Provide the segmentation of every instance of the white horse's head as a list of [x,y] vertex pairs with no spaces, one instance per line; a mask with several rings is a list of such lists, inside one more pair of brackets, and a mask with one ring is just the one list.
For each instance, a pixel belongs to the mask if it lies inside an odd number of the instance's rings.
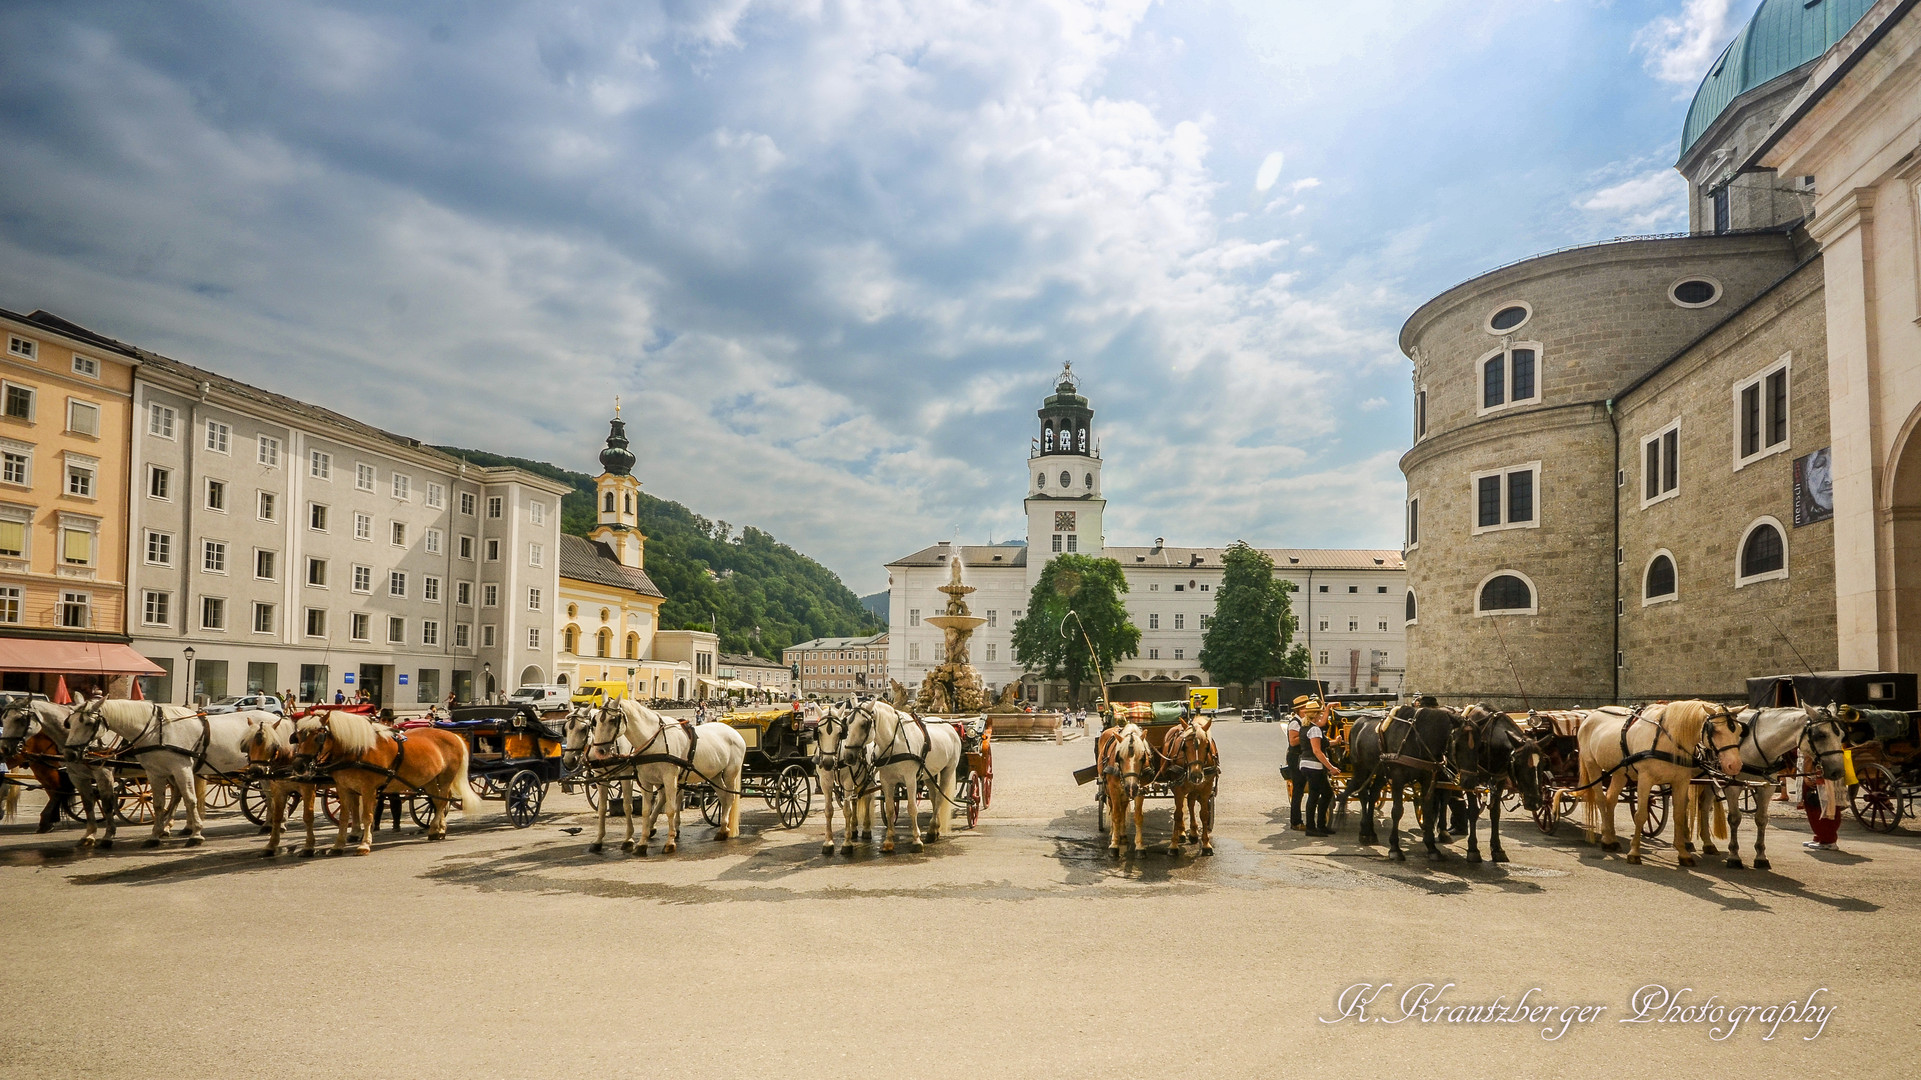
[[1141,728],[1132,721],[1123,726],[1109,743],[1108,752],[1102,764],[1102,772],[1105,777],[1118,779],[1127,797],[1133,797],[1152,770],[1152,750]]
[[29,697],[22,695],[8,700],[0,714],[0,757],[11,757],[18,752],[25,739],[30,735],[36,714]]
[[1824,778],[1837,783],[1846,783],[1846,740],[1848,725],[1840,716],[1837,708],[1831,704],[1826,706],[1804,708],[1808,721],[1802,737],[1804,746],[1815,760]]
[[880,710],[893,711],[886,703],[870,699],[848,708],[839,749],[839,758],[842,765],[851,765],[860,756],[871,750],[878,724],[878,714]]
[[[598,710],[583,706],[571,710],[563,724],[562,735],[562,768],[570,772],[578,770],[588,755],[599,721]],[[619,731],[616,727],[616,740]]]

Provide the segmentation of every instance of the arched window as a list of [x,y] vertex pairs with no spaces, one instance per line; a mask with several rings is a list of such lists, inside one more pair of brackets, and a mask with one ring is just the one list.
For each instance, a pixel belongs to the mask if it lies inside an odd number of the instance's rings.
[[1088,440],[1087,435],[1087,428],[1078,428],[1076,449],[1080,452],[1085,453],[1087,449]]
[[623,495],[623,502],[626,513],[631,514],[634,512],[633,498],[631,493]]
[[1537,612],[1535,591],[1530,581],[1516,571],[1499,571],[1485,579],[1477,590],[1476,615],[1497,614],[1531,614]]
[[1760,580],[1769,580],[1786,576],[1786,552],[1784,535],[1779,522],[1771,517],[1764,517],[1751,524],[1741,542],[1736,586]]
[[625,658],[631,660],[638,659],[640,636],[636,633],[630,632],[627,636],[626,641]]
[[597,657],[608,658],[611,654],[612,631],[602,628],[597,635]]
[[1410,589],[1407,593],[1405,599],[1405,621],[1410,624],[1414,623],[1417,618],[1417,603],[1414,591]]
[[1483,357],[1480,364],[1481,404],[1478,411],[1482,413],[1518,404],[1539,403],[1541,399],[1539,364],[1540,353],[1538,343],[1516,343]]
[[614,512],[615,508],[614,493],[610,491],[605,493],[604,498],[604,512],[610,513]]
[[563,632],[563,651],[570,654],[578,654],[578,628],[569,625]]
[[1656,554],[1649,562],[1644,577],[1644,600],[1650,602],[1672,599],[1676,596],[1677,588],[1676,568],[1671,556],[1664,551]]
[[1054,429],[1050,422],[1044,429],[1043,438],[1043,452],[1051,452],[1054,448]]

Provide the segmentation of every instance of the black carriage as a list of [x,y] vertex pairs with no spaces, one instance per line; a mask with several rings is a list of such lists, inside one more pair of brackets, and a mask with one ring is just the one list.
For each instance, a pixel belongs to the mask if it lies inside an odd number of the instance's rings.
[[[1538,782],[1539,799],[1532,817],[1543,834],[1555,835],[1563,817],[1581,807],[1584,788],[1580,776],[1578,738],[1580,725],[1588,713],[1580,710],[1550,711],[1534,710],[1524,714],[1509,714],[1541,748],[1541,771]],[[1667,824],[1670,811],[1670,792],[1665,785],[1655,787],[1650,793],[1648,815],[1641,833],[1647,839],[1658,838]],[[1637,781],[1631,775],[1619,798],[1632,811],[1638,799]],[[1505,808],[1517,813],[1524,807],[1519,792],[1510,792]]]
[[[549,787],[562,779],[561,751],[563,734],[559,717],[550,720],[527,703],[499,705],[475,705],[452,708],[449,718],[431,721],[433,726],[460,736],[469,746],[469,782],[482,798],[504,801],[507,818],[516,828],[528,828],[538,815]],[[432,810],[423,795],[410,799],[410,811],[418,823]]]
[[[759,796],[785,828],[798,828],[810,816],[814,792],[818,786],[815,757],[817,720],[810,719],[802,712],[787,707],[730,713],[720,718],[744,737],[746,748],[741,781],[741,797]],[[721,824],[719,794],[712,782],[691,775],[683,788],[685,805],[696,806],[710,825]]]
[[1916,801],[1921,799],[1921,704],[1917,697],[1916,673],[1852,672],[1827,672],[1763,677],[1748,680],[1750,704],[1755,707],[1834,706],[1840,719],[1847,724],[1846,764],[1852,779],[1849,789],[1850,808],[1858,823],[1874,832],[1893,833],[1904,819],[1914,818]]

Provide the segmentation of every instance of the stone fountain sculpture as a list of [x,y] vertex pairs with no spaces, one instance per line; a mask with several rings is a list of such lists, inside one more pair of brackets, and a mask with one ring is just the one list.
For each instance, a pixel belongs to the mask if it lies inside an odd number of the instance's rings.
[[949,597],[942,614],[930,617],[926,621],[942,630],[945,638],[942,662],[924,678],[916,704],[919,712],[936,714],[979,713],[985,704],[980,673],[971,665],[968,644],[973,632],[988,620],[971,614],[964,597],[977,590],[963,583],[961,560],[957,550],[952,557],[950,581],[938,589]]

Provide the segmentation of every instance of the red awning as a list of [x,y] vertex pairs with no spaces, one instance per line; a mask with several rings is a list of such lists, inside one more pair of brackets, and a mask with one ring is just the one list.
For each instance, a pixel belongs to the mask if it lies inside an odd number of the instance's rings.
[[0,638],[0,671],[16,672],[63,673],[107,675],[165,675],[166,671],[127,645],[109,643],[10,638]]

